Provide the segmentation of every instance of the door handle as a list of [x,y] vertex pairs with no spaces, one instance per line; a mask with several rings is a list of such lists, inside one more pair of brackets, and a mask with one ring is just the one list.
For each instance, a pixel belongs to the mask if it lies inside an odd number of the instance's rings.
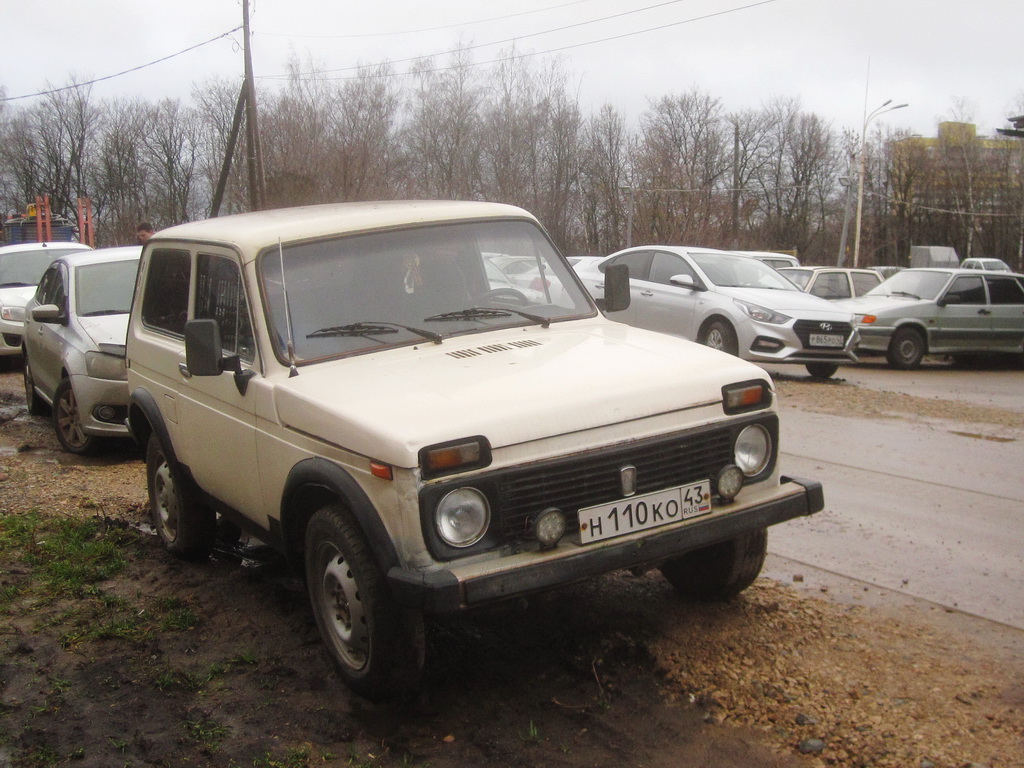
[[642,290],[641,292],[640,290],[640,295],[646,297],[650,297],[654,295],[655,294],[651,291],[647,290]]
[[186,363],[182,362],[178,362],[178,368],[179,372],[184,378],[191,379],[192,375],[188,368]]
[[991,314],[991,311],[986,309],[980,309],[977,314],[981,315],[986,316]]

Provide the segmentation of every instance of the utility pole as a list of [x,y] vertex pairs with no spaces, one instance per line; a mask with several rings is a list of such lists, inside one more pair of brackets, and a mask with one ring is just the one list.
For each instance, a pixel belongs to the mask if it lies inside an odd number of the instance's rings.
[[265,204],[265,185],[262,152],[258,123],[256,94],[253,73],[251,49],[251,38],[249,18],[249,0],[242,0],[244,47],[244,67],[246,98],[245,102],[247,137],[247,160],[250,206],[253,211],[261,210]]

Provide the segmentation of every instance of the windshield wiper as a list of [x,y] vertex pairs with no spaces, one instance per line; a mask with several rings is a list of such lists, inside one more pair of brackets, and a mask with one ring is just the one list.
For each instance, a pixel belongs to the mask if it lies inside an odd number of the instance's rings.
[[892,291],[887,295],[894,296],[902,296],[911,298],[920,301],[921,297],[915,294],[909,292],[901,291]]
[[383,321],[381,322],[358,322],[345,325],[326,327],[307,334],[306,338],[312,338],[336,336],[372,336],[384,334],[397,333],[401,329],[414,333],[437,344],[442,343],[442,336],[433,332],[400,324]]
[[425,322],[472,319],[484,319],[506,317],[514,314],[538,324],[545,328],[550,325],[550,319],[545,317],[510,308],[473,307],[461,310],[442,313],[424,318]]

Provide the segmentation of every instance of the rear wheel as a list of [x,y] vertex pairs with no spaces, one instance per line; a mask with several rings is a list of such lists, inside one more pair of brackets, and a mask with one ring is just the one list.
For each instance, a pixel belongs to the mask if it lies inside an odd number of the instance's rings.
[[373,700],[383,700],[412,691],[419,683],[424,661],[425,643],[422,617],[419,612],[402,608],[396,604],[368,543],[354,519],[343,507],[332,505],[318,510],[310,520],[305,537],[305,563],[307,587],[320,633],[344,681],[354,692]]
[[735,356],[738,355],[738,343],[735,331],[725,320],[713,320],[704,330],[700,338],[700,343]]
[[160,538],[171,553],[183,559],[200,561],[208,556],[215,542],[217,531],[215,513],[202,505],[195,500],[190,488],[181,476],[180,471],[168,458],[156,434],[149,437],[146,459],[148,487],[152,521]]
[[901,370],[913,370],[919,367],[921,361],[926,351],[925,339],[920,332],[912,328],[905,327],[896,330],[892,335],[886,357],[890,366]]
[[805,364],[806,369],[812,378],[819,379],[828,379],[832,377],[838,369],[838,364],[828,363],[816,362]]
[[691,552],[664,563],[660,567],[661,572],[678,592],[688,597],[704,602],[724,601],[736,596],[754,582],[761,571],[767,552],[767,530],[762,528],[726,541]]
[[95,453],[99,447],[100,438],[85,433],[76,395],[69,379],[65,378],[58,385],[54,395],[52,411],[52,422],[58,440],[66,451],[80,455],[87,455]]

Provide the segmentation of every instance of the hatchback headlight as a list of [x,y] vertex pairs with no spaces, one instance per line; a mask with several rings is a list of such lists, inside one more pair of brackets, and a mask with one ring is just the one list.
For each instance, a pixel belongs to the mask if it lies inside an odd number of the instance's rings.
[[734,447],[734,457],[735,463],[747,477],[752,477],[763,471],[770,461],[772,448],[771,438],[767,430],[763,426],[755,424],[745,427],[738,436]]
[[85,354],[87,376],[98,379],[123,381],[127,379],[125,358],[96,351],[90,351]]
[[435,527],[442,540],[451,546],[462,548],[471,546],[480,540],[486,532],[490,521],[490,512],[488,502],[482,493],[475,488],[463,487],[454,490],[445,495],[438,504],[435,513]]
[[734,299],[734,301],[746,315],[755,321],[772,324],[783,324],[792,319],[786,315],[752,303]]
[[26,315],[25,308],[18,306],[5,306],[0,309],[0,317],[1,319],[13,322],[24,322]]

